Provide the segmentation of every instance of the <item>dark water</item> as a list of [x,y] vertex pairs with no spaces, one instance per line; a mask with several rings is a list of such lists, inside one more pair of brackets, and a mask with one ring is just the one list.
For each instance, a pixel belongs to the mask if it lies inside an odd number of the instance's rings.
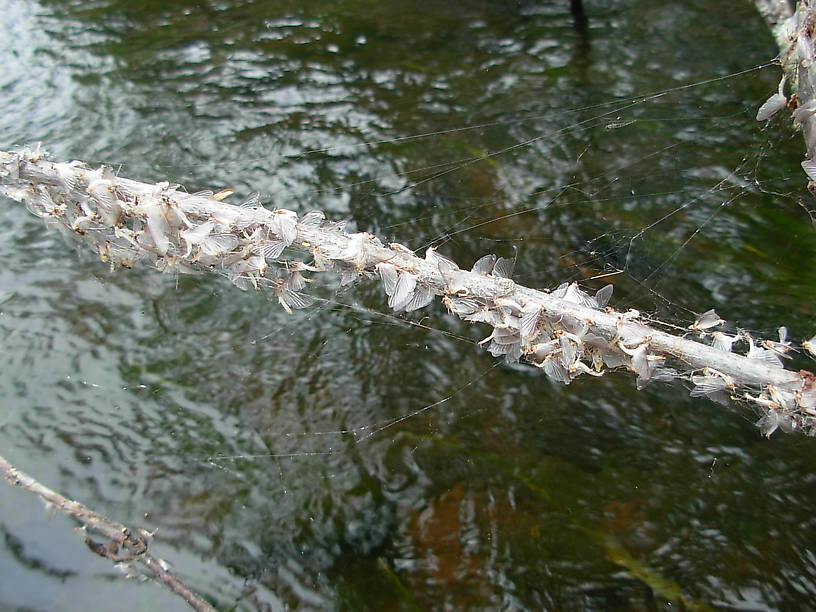
[[[626,373],[559,386],[524,367],[507,367],[472,345],[486,333],[451,318],[438,303],[406,319],[389,316],[379,289],[365,281],[337,295],[328,279],[318,279],[312,292],[327,301],[291,315],[218,277],[173,278],[150,270],[110,273],[105,265],[77,251],[6,199],[0,209],[0,447],[4,456],[55,489],[125,523],[158,531],[154,551],[172,561],[179,576],[221,609],[598,609],[808,609],[816,596],[813,440],[796,436],[759,437],[750,407],[722,407],[689,397],[681,384],[637,390]],[[55,156],[119,165],[127,177],[179,181],[190,189],[233,187],[241,197],[257,189],[266,204],[350,219],[351,226],[419,248],[433,244],[465,266],[484,253],[518,254],[517,281],[542,288],[574,279],[593,289],[614,282],[613,303],[683,327],[712,306],[735,327],[771,338],[783,323],[797,340],[814,333],[816,235],[806,209],[814,207],[799,166],[804,144],[783,118],[764,126],[752,120],[760,103],[777,88],[778,68],[765,67],[777,50],[750,2],[587,1],[588,31],[576,32],[566,2],[146,2],[0,2],[0,148],[41,140]],[[182,602],[158,586],[123,580],[117,569],[86,551],[69,523],[17,491],[1,487],[0,601],[4,608],[47,610],[186,609]]]

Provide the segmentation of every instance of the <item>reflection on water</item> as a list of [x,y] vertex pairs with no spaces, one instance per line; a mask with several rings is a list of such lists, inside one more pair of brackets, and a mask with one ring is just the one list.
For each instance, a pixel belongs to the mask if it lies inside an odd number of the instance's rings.
[[[814,595],[811,441],[792,437],[761,440],[745,407],[723,409],[688,397],[680,386],[636,390],[626,374],[556,386],[525,368],[504,366],[472,345],[481,335],[433,305],[407,321],[387,314],[377,289],[364,281],[337,294],[316,282],[317,306],[291,316],[220,278],[165,276],[147,269],[110,274],[104,264],[82,256],[21,209],[4,205],[0,210],[2,453],[43,482],[125,523],[158,530],[161,550],[182,577],[221,608],[284,605],[301,609],[466,608],[651,609],[663,605],[801,609]],[[774,56],[773,42],[748,3],[589,2],[586,39],[575,31],[567,2],[484,2],[422,6],[402,2],[154,3],[1,0],[0,25],[13,35],[1,41],[2,147],[40,140],[58,157],[110,163],[133,178],[180,180],[190,189],[233,187],[241,198],[257,189],[267,204],[347,218],[358,228],[416,247],[434,244],[466,266],[486,252],[519,253],[517,279],[534,287],[581,279],[589,288],[615,282],[615,302],[683,326],[710,306],[741,327],[768,335],[785,323],[796,338],[812,336],[813,259],[816,240],[801,206],[800,141],[781,121],[764,128],[753,121],[757,106],[776,87],[777,69],[749,70]],[[65,600],[108,611],[124,600],[162,609],[181,605],[159,588],[118,580],[113,569],[85,553],[65,522],[51,524],[35,503],[3,488],[0,598],[6,607],[65,608]]]

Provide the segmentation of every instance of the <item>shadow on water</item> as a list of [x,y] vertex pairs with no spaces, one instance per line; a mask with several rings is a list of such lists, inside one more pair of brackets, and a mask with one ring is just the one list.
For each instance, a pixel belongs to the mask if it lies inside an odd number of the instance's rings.
[[[168,277],[149,270],[110,273],[104,264],[76,253],[24,211],[5,205],[0,212],[3,453],[43,482],[125,523],[159,530],[158,544],[185,580],[223,609],[282,605],[302,609],[613,609],[704,608],[800,609],[814,598],[812,442],[795,437],[759,438],[749,408],[724,408],[689,398],[681,385],[637,390],[625,372],[558,387],[531,369],[498,363],[472,344],[484,331],[463,325],[435,305],[409,317],[389,315],[377,287],[365,280],[336,294],[324,280],[314,284],[317,306],[291,315],[218,277]],[[6,105],[0,123],[4,146],[40,140],[58,157],[109,163],[133,178],[179,180],[189,189],[232,187],[240,198],[257,189],[266,204],[350,219],[352,226],[416,247],[433,244],[465,266],[487,252],[518,253],[517,280],[546,288],[571,279],[593,288],[615,283],[615,303],[682,327],[712,306],[733,325],[769,336],[785,323],[795,338],[812,336],[813,256],[816,244],[810,220],[798,201],[806,196],[799,173],[800,139],[780,121],[763,128],[752,121],[757,107],[776,86],[776,68],[754,69],[774,56],[773,41],[747,2],[587,2],[584,29],[564,2],[409,3],[405,2],[0,2],[0,25],[17,37],[0,45],[8,71],[0,83]],[[157,588],[119,581],[105,565],[87,565],[69,530],[41,530],[46,516],[4,489],[2,570],[16,588],[0,587],[3,606],[46,609],[68,600],[107,610],[124,600],[164,609],[177,603]]]

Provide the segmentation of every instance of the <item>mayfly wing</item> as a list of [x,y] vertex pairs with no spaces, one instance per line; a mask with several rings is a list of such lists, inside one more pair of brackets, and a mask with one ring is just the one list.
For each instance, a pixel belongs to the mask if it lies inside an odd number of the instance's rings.
[[257,192],[252,192],[247,199],[238,204],[240,206],[246,208],[257,208],[261,206],[260,199],[260,194]]
[[733,343],[739,338],[736,336],[728,336],[721,332],[713,332],[712,335],[713,341],[711,346],[713,348],[727,352],[731,352]]
[[537,330],[537,327],[540,310],[539,306],[535,304],[529,304],[524,307],[520,321],[520,331],[522,339],[529,339],[533,338]]
[[231,234],[211,234],[202,241],[200,247],[201,251],[206,254],[212,256],[217,256],[225,254],[238,246],[238,238]]
[[697,397],[708,396],[712,394],[727,390],[727,384],[726,380],[719,376],[701,375],[694,375],[691,382],[695,385],[690,394],[691,397]]
[[756,118],[757,121],[764,121],[770,118],[780,110],[786,106],[787,100],[785,96],[779,93],[775,93],[762,104],[757,113]]
[[428,288],[424,286],[417,286],[411,299],[405,307],[405,311],[408,312],[420,309],[426,306],[432,302],[434,298],[434,293]]
[[325,214],[320,211],[310,211],[301,218],[300,223],[303,227],[310,229],[317,229],[325,218]]
[[576,359],[576,353],[575,344],[570,339],[565,336],[561,336],[560,339],[561,357],[562,363],[567,369],[573,364]]
[[552,291],[551,295],[556,298],[563,299],[566,294],[569,287],[569,283],[564,282]]
[[399,278],[394,289],[394,293],[389,300],[389,305],[393,310],[398,311],[405,307],[409,303],[413,296],[414,290],[416,286],[416,280],[414,276],[409,273],[403,272],[399,274]]
[[496,255],[489,254],[482,257],[475,262],[471,270],[472,272],[484,275],[487,275],[491,273],[496,263]]
[[570,377],[566,369],[559,361],[551,356],[547,356],[542,363],[541,366],[548,377],[554,381],[566,384],[569,384],[571,381]]
[[146,212],[146,222],[148,233],[152,241],[158,252],[162,255],[166,254],[168,250],[170,242],[169,233],[170,235],[170,228],[160,202],[156,201],[147,207]]
[[394,293],[398,279],[398,274],[396,268],[391,264],[385,263],[377,264],[376,268],[382,280],[384,291],[390,298]]
[[494,276],[511,279],[515,264],[515,258],[498,258],[493,267],[492,272]]
[[274,240],[276,241],[265,241],[258,245],[252,248],[252,252],[261,256],[268,260],[277,260],[283,252],[287,245],[284,241]]
[[189,245],[194,245],[199,244],[211,233],[215,226],[214,221],[208,221],[198,226],[181,232],[181,238]]
[[465,316],[472,315],[481,309],[480,303],[471,298],[464,298],[448,297],[445,303],[450,311],[460,317]]
[[598,290],[595,295],[595,301],[598,308],[604,308],[608,304],[613,292],[614,286],[611,284],[607,284],[607,285]]
[[285,288],[294,292],[299,291],[305,287],[306,283],[306,279],[301,275],[299,271],[295,270],[296,271],[291,271],[288,277],[284,282]]
[[426,251],[425,260],[436,267],[442,272],[450,272],[455,270],[459,270],[459,266],[452,260],[439,254],[434,247],[429,247]]
[[816,162],[810,160],[806,160],[800,163],[803,169],[808,176],[811,181],[816,181]]
[[698,317],[693,325],[688,327],[689,329],[700,330],[705,330],[723,324],[725,321],[718,316],[714,309],[710,309]]
[[314,303],[315,299],[311,296],[286,288],[282,289],[282,296],[287,304],[296,309],[303,309],[309,307]]

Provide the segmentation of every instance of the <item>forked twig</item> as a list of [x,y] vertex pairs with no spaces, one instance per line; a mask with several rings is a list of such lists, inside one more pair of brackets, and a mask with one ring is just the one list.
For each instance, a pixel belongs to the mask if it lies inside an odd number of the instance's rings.
[[116,563],[138,563],[145,569],[147,574],[160,581],[173,592],[184,599],[194,609],[201,612],[214,612],[214,608],[167,570],[166,562],[148,553],[148,533],[142,530],[133,530],[108,518],[75,501],[70,500],[46,487],[8,462],[4,457],[0,456],[0,471],[7,482],[14,486],[36,495],[49,504],[80,522],[84,531],[93,531],[109,539],[108,543],[101,543],[94,540],[85,532],[84,541],[91,551]]

